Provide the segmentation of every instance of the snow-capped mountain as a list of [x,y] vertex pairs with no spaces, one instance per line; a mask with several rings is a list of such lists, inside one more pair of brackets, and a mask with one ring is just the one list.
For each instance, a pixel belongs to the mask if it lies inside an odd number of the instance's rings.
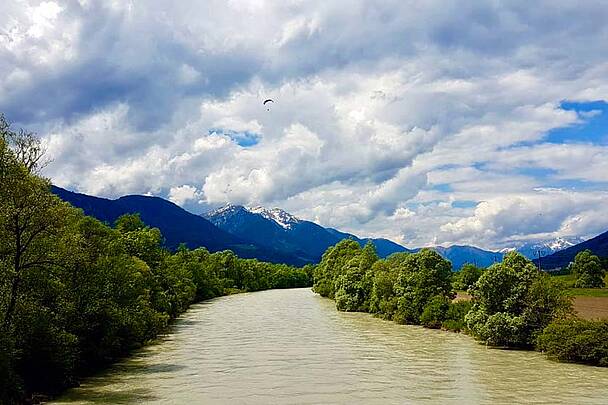
[[584,239],[579,237],[558,237],[554,239],[531,241],[517,244],[510,248],[503,249],[502,251],[516,250],[525,256],[530,259],[538,258],[539,254],[543,257],[568,248],[578,244],[584,241]]
[[83,210],[85,214],[92,216],[104,222],[112,223],[122,214],[138,213],[143,221],[150,226],[159,228],[164,238],[165,247],[175,249],[182,243],[191,248],[204,247],[212,252],[230,249],[242,258],[256,258],[266,261],[303,265],[308,262],[278,249],[270,248],[253,244],[219,228],[198,215],[188,212],[171,202],[161,198],[137,195],[126,196],[113,200],[77,193],[53,186],[51,190],[63,200]]
[[[563,268],[573,261],[577,253],[588,249],[594,254],[604,258],[608,257],[608,232],[603,233],[585,241],[558,251],[547,256],[543,256],[540,262],[543,269],[548,270]],[[538,260],[534,261],[538,264]]]
[[[420,249],[408,249],[387,239],[365,239],[330,228],[325,228],[312,222],[300,219],[278,208],[268,209],[261,207],[249,208],[237,205],[228,205],[199,216],[188,212],[170,202],[157,197],[127,196],[114,200],[109,200],[72,192],[53,186],[53,192],[66,201],[84,210],[86,214],[110,223],[122,214],[138,212],[146,224],[159,228],[164,236],[166,247],[175,249],[181,242],[192,248],[202,246],[212,251],[231,249],[241,257],[254,257],[262,260],[299,265],[318,262],[327,248],[334,245],[344,238],[350,238],[362,245],[371,240],[380,256],[385,257],[395,252],[416,251]],[[589,248],[598,255],[608,255],[608,232],[598,236],[582,243],[580,238],[565,237],[548,240],[515,244],[498,252],[488,251],[470,246],[434,247],[441,255],[452,262],[454,270],[459,270],[464,263],[471,263],[484,267],[502,259],[503,254],[514,249],[532,259],[537,258],[539,249],[542,254],[542,266],[549,269],[567,265],[578,251]]]
[[[318,262],[327,248],[334,245],[344,238],[351,238],[364,245],[369,239],[362,239],[350,234],[323,227],[313,222],[302,220],[278,208],[269,209],[262,207],[248,207],[237,205],[228,205],[204,214],[202,216],[221,229],[243,239],[259,245],[270,247],[284,251],[310,262]],[[407,251],[404,247],[386,239],[370,239],[375,246],[379,255],[384,257],[396,252]]]
[[259,214],[265,218],[273,221],[285,229],[292,229],[292,226],[300,222],[300,220],[294,216],[278,208],[267,209],[260,206],[250,208],[245,208],[252,213]]

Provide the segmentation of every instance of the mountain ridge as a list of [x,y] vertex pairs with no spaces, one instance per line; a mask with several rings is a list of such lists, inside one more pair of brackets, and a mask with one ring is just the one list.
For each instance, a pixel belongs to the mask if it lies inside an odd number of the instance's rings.
[[125,196],[115,199],[107,199],[69,191],[53,185],[50,190],[62,199],[83,210],[85,214],[94,217],[103,222],[111,224],[120,216],[126,214],[138,213],[143,221],[150,226],[159,228],[165,240],[165,245],[171,249],[175,249],[182,243],[186,244],[189,248],[204,247],[212,252],[230,249],[243,258],[258,258],[262,260],[299,265],[307,264],[306,262],[277,250],[252,245],[246,241],[220,229],[205,219],[189,212],[169,201],[159,197],[132,195]]
[[331,246],[346,238],[352,239],[363,245],[369,241],[373,243],[380,257],[385,257],[393,253],[411,250],[389,240],[380,238],[360,238],[355,235],[324,227],[313,222],[300,219],[278,208],[250,207],[229,204],[201,215],[221,229],[253,243],[269,246],[279,246],[293,254],[306,258],[312,262],[320,261],[322,254]]
[[[192,248],[202,246],[211,251],[232,250],[241,257],[298,265],[318,262],[327,248],[346,238],[353,239],[363,246],[368,242],[373,243],[380,258],[398,252],[416,252],[421,248],[408,248],[385,238],[364,238],[301,219],[279,208],[249,207],[230,204],[199,215],[189,212],[164,198],[138,195],[128,195],[113,199],[96,197],[70,191],[52,185],[52,191],[61,198],[103,222],[113,223],[120,215],[138,212],[145,223],[161,230],[168,248],[175,249],[181,242]],[[538,241],[499,251],[485,250],[474,246],[464,245],[438,246],[430,247],[452,262],[454,270],[459,270],[466,262],[482,267],[486,267],[501,259],[507,250],[519,250],[531,259],[530,252],[534,252],[535,246],[556,246],[572,244],[572,241],[558,239],[548,241]],[[553,264],[551,256],[542,257],[543,268]],[[527,255],[524,248],[529,245],[529,251]],[[579,245],[573,245],[565,250],[574,248]]]
[[[576,255],[583,250],[590,250],[592,253],[601,257],[608,257],[608,231],[607,231],[583,242],[559,251],[547,256],[540,258],[540,267],[546,270],[562,269],[567,267],[569,263],[573,261]],[[538,265],[539,263],[539,258],[533,260]]]

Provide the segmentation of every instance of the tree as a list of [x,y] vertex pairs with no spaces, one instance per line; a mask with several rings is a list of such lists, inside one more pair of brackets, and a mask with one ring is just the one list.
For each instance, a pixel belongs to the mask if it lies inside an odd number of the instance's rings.
[[1,303],[3,311],[0,315],[1,327],[6,330],[11,330],[14,312],[20,296],[20,287],[26,272],[40,266],[55,266],[60,264],[57,241],[61,236],[61,232],[73,213],[69,205],[49,192],[50,182],[35,175],[41,158],[42,149],[38,140],[30,133],[22,132],[16,133],[11,131],[3,117],[0,115],[0,181],[2,185],[0,189],[0,259],[6,266],[5,281],[7,285],[7,290],[3,297],[5,301]]
[[550,324],[537,339],[537,349],[546,352],[549,357],[562,361],[585,363],[599,366],[608,367],[608,320],[597,320],[593,321],[573,318],[556,321]]
[[367,311],[369,308],[369,302],[373,286],[373,274],[372,269],[375,262],[379,259],[374,246],[371,242],[368,242],[360,252],[346,263],[339,271],[340,275],[335,279],[335,297],[337,309],[343,311]]
[[376,314],[386,319],[392,319],[397,307],[397,299],[394,292],[394,286],[396,282],[398,274],[396,267],[390,265],[389,260],[378,260],[372,267],[373,280],[372,289],[370,300],[369,312]]
[[537,270],[533,263],[517,252],[509,252],[501,262],[493,265],[485,271],[471,290],[473,298],[473,306],[465,318],[468,327],[474,337],[490,345],[499,346],[525,347],[533,345],[537,336],[551,321],[565,315],[570,310],[570,302],[559,285],[546,274]]
[[585,250],[578,253],[576,256],[572,266],[572,271],[576,278],[575,287],[578,288],[603,288],[605,285],[604,278],[606,271],[603,267],[600,258],[592,253],[590,250]]
[[442,295],[438,295],[431,298],[425,306],[420,317],[420,323],[426,327],[437,329],[441,327],[443,322],[446,318],[450,305],[450,300],[446,297]]
[[397,266],[398,275],[393,289],[397,300],[397,308],[392,318],[399,323],[419,324],[421,315],[425,307],[434,296],[442,296],[450,300],[454,297],[451,282],[452,273],[451,268],[451,263],[439,255],[436,251],[429,249],[423,249],[417,253],[407,255]]
[[466,291],[473,286],[474,286],[477,281],[481,275],[483,270],[472,264],[465,264],[454,276],[454,282],[453,282],[455,290],[461,290]]
[[146,262],[149,266],[156,267],[161,261],[166,252],[162,247],[163,238],[159,229],[146,226],[138,214],[126,214],[119,217],[115,222],[115,227],[120,233],[128,253],[132,256],[136,257]]
[[335,281],[341,274],[342,270],[347,263],[361,252],[361,247],[357,242],[351,239],[344,239],[332,247],[328,248],[322,257],[321,261],[314,270],[314,276],[313,291],[325,297],[334,298],[335,290]]

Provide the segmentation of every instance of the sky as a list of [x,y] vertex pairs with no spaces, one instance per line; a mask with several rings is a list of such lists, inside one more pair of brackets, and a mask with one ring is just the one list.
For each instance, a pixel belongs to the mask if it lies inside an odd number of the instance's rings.
[[299,217],[363,236],[385,237],[408,246],[468,244],[490,249],[509,247],[526,241],[568,236],[590,237],[608,230],[608,2],[604,0],[572,1],[469,1],[297,1],[227,0],[189,1],[0,1],[0,111],[17,127],[38,133],[52,161],[43,172],[58,186],[93,195],[112,198],[127,194],[147,194],[167,198],[196,214],[227,203],[279,207]]

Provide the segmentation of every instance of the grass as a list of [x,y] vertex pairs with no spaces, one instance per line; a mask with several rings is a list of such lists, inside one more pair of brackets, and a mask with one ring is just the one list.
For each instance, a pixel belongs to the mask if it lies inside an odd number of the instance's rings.
[[[576,280],[575,275],[569,274],[567,275],[561,275],[553,276],[556,280],[560,281],[564,287],[567,291],[567,294],[573,297],[608,297],[608,288],[575,288],[574,285]],[[605,276],[606,285],[608,285],[608,276]]]
[[567,295],[575,297],[608,297],[608,288],[570,288],[567,291]]

